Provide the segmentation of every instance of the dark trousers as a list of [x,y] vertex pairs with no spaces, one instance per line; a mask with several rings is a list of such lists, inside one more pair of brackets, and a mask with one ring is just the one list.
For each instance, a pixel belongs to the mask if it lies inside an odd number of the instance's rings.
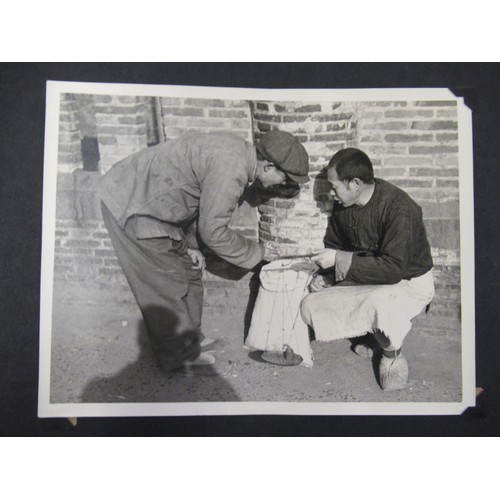
[[203,337],[201,333],[201,322],[203,299],[203,288],[200,270],[193,269],[192,262],[187,252],[187,240],[178,241],[168,238],[137,239],[134,229],[134,218],[130,219],[123,230],[104,203],[102,203],[102,214],[118,259],[140,309],[149,335],[152,346],[161,368],[167,371],[181,367],[186,360],[193,360],[201,353],[200,343]]

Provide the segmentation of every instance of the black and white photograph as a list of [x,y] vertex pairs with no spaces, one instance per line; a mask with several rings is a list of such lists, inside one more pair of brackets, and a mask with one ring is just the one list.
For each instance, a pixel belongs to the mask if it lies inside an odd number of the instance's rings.
[[38,416],[42,417],[244,415],[458,415],[475,404],[473,176],[471,112],[462,98],[446,88],[324,89],[266,89],[48,81],[47,86],[44,173]]

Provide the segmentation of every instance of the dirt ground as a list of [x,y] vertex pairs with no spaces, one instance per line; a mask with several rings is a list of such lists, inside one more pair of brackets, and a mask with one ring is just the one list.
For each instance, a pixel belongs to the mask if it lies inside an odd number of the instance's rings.
[[262,361],[259,352],[251,352],[243,347],[244,331],[244,311],[234,308],[225,313],[212,310],[204,311],[203,327],[205,335],[219,340],[219,349],[210,352],[216,357],[216,364],[208,367],[165,374],[156,367],[139,310],[133,301],[116,299],[106,290],[91,289],[80,286],[77,293],[64,286],[55,286],[53,310],[50,403],[224,402],[347,402],[351,403],[376,402],[461,402],[461,343],[443,334],[411,331],[403,349],[410,368],[408,384],[403,390],[387,393],[382,391],[376,379],[376,360],[362,358],[352,353],[349,339],[328,343],[312,342],[314,367],[273,365]]

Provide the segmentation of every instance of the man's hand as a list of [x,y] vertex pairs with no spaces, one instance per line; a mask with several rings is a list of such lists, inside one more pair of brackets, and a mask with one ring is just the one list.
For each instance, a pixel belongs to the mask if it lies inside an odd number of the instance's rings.
[[204,256],[199,250],[193,249],[188,248],[187,250],[188,254],[192,261],[194,269],[198,269],[202,271],[205,269],[205,258]]
[[265,248],[264,251],[263,259],[262,260],[266,262],[271,262],[277,259],[277,255],[273,253],[267,248]]
[[321,268],[326,269],[334,266],[336,258],[336,250],[332,249],[325,249],[318,253],[312,257],[312,261],[320,266]]
[[311,281],[309,285],[309,288],[310,292],[317,292],[329,287],[333,284],[333,281],[329,280],[326,276],[320,275],[316,275]]

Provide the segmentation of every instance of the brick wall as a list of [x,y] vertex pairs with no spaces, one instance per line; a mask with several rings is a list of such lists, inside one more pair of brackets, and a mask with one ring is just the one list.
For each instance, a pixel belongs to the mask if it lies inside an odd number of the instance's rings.
[[280,129],[291,133],[299,137],[309,155],[310,161],[310,174],[311,182],[300,186],[300,192],[297,197],[290,199],[273,198],[259,205],[260,219],[260,238],[273,254],[277,255],[305,253],[313,249],[321,248],[328,215],[331,211],[331,202],[327,196],[328,188],[326,180],[317,177],[335,152],[352,144],[356,136],[355,107],[348,103],[331,103],[258,102],[254,104],[254,130],[256,141],[264,133],[272,129]]
[[116,265],[115,254],[103,223],[96,221],[87,221],[84,227],[69,219],[59,220],[56,232],[56,264],[57,272],[71,278],[75,281],[89,279],[95,280],[103,276],[109,277],[114,274],[119,274],[120,270]]
[[148,141],[146,121],[146,98],[142,97],[128,96],[94,95],[96,124],[100,156],[100,172],[105,173],[118,161],[133,153],[147,147]]
[[[133,301],[102,222],[94,194],[96,181],[116,161],[148,144],[148,124],[157,121],[160,140],[168,140],[192,131],[232,131],[251,141],[275,127],[299,136],[310,156],[311,182],[301,186],[297,197],[290,199],[273,197],[265,200],[256,208],[246,202],[236,211],[231,226],[252,239],[260,239],[276,254],[299,253],[320,247],[331,206],[328,183],[318,175],[336,151],[349,146],[360,147],[372,158],[377,175],[403,188],[422,206],[436,267],[436,295],[430,315],[421,317],[416,321],[420,329],[431,331],[443,329],[454,335],[459,335],[460,299],[458,180],[458,140],[455,102],[327,102],[305,103],[260,101],[254,102],[211,99],[157,98],[156,117],[150,117],[151,99],[122,96],[94,96],[96,127],[101,159],[100,172],[85,172],[76,146],[79,122],[74,96],[65,93],[61,102],[61,109],[56,244],[56,280],[63,284],[88,279],[98,286],[114,286],[125,300]],[[230,313],[231,308],[244,309],[256,284],[254,275],[227,264],[214,256],[209,256],[205,275],[206,307]]]
[[[71,126],[71,133],[59,134],[59,158],[57,184],[57,201],[55,247],[55,280],[65,282],[76,282],[87,279],[107,282],[111,275],[124,282],[120,269],[101,219],[98,201],[95,196],[95,186],[102,173],[106,172],[116,161],[146,146],[147,142],[145,107],[144,97],[101,95],[91,96],[91,102],[86,95],[87,107],[77,106],[77,98],[82,96],[64,94],[61,101],[60,124],[64,124],[63,131]],[[88,127],[91,119],[95,120],[94,126],[100,154],[99,172],[88,172],[84,170],[80,142],[85,133],[83,126]],[[75,151],[70,164],[64,156],[61,160],[61,152],[67,151],[70,147]],[[88,112],[85,120],[80,120],[79,113]]]
[[58,142],[58,172],[70,172],[82,165],[82,159],[80,141],[80,122],[77,105],[76,97],[72,94],[62,94],[60,102]]
[[160,102],[164,133],[166,139],[175,138],[190,132],[200,132],[204,133],[217,132],[231,132],[252,143],[251,124],[251,115],[249,102],[242,100],[232,100],[193,98],[179,98],[161,97]]

